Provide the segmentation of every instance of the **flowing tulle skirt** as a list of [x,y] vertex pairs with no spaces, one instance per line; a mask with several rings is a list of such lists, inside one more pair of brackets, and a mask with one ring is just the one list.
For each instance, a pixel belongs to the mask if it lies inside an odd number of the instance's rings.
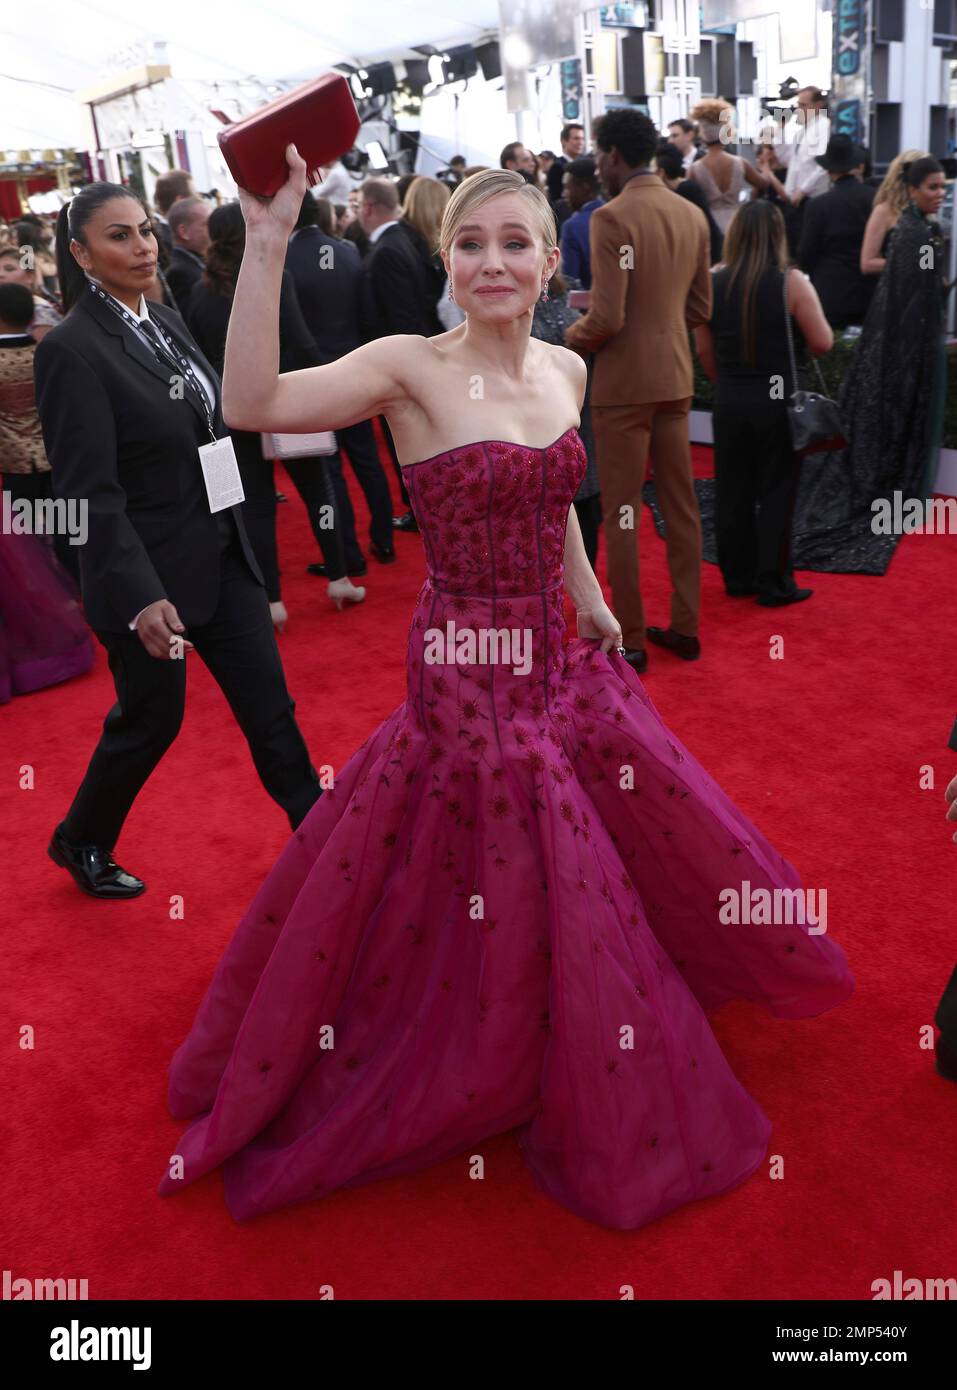
[[357,750],[290,840],[238,926],[169,1074],[169,1104],[176,1118],[191,1120],[158,1191],[168,1195],[224,1162],[226,1202],[237,1220],[462,1154],[463,1165],[486,1137],[519,1125],[521,1150],[537,1183],[570,1210],[609,1227],[635,1228],[688,1201],[720,1193],[754,1172],[766,1155],[770,1121],[734,1077],[705,1016],[730,998],[752,1000],[782,1019],[816,1015],[849,997],[854,985],[840,946],[802,925],[730,925],[721,920],[724,889],[800,888],[800,878],[665,726],[630,665],[578,638],[565,651],[560,688],[534,740],[517,721],[499,757],[479,756],[468,740],[442,745],[426,735],[406,701]]
[[89,670],[94,662],[94,647],[71,580],[56,560],[52,550],[41,537],[0,531],[0,702],[68,679]]

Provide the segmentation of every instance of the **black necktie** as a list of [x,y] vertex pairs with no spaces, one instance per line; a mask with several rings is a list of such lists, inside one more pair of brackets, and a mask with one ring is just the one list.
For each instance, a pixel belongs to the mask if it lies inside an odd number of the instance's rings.
[[172,367],[174,372],[182,376],[194,394],[206,416],[210,417],[210,405],[205,391],[190,367],[188,362],[177,360],[154,322],[147,317],[139,322],[139,326],[150,342],[156,356],[164,365]]

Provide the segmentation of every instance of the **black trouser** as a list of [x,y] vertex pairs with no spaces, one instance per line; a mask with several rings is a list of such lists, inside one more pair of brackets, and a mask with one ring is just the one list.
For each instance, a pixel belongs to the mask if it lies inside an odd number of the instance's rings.
[[400,491],[403,503],[407,510],[411,510],[411,504],[404,480],[402,467],[398,460],[391,431],[384,416],[379,416],[380,421],[385,439],[399,483]]
[[761,395],[754,391],[733,402],[716,399],[713,416],[716,484],[715,520],[718,561],[728,591],[739,592],[757,588],[759,594],[780,598],[796,590],[791,561],[791,526],[800,472],[800,460],[792,450],[784,402],[768,400],[766,386]]
[[[377,547],[387,551],[393,544],[392,499],[387,478],[381,460],[371,420],[365,420],[335,432],[340,449],[345,449],[350,464],[366,500],[370,515],[369,538]],[[330,456],[331,470],[340,512],[343,519],[343,533],[347,559],[350,564],[363,558],[356,542],[354,513],[342,472],[339,456]],[[350,553],[350,546],[355,546],[355,553]]]
[[[268,601],[273,604],[282,598],[277,542],[277,504],[273,460],[263,458],[260,435],[247,432],[232,432],[244,493],[243,514],[249,540],[264,577]],[[356,550],[354,520],[349,504],[349,522],[344,517],[327,466],[327,455],[282,461],[306,507],[312,529],[321,549],[329,580],[341,579],[347,572],[346,560],[351,532],[352,548]]]
[[348,573],[347,552],[350,533],[353,548],[357,549],[353,516],[349,525],[344,516],[335,491],[333,461],[341,476],[341,465],[336,455],[283,460],[283,464],[305,505],[314,536],[320,548],[326,568],[326,577],[331,581],[344,577]]
[[[30,501],[54,497],[51,471],[3,475],[3,482],[13,501],[22,499]],[[51,538],[54,551],[59,562],[79,586],[79,557],[80,547],[71,544],[67,535],[54,534]]]
[[594,571],[596,567],[599,534],[602,522],[601,496],[599,492],[590,497],[574,502],[586,554]]
[[259,435],[247,432],[231,431],[244,494],[242,507],[244,521],[250,544],[264,577],[268,602],[278,602],[281,596],[276,533],[277,504],[273,461],[263,457]]
[[[208,623],[188,628],[184,635],[197,649],[177,661],[150,657],[135,631],[95,633],[107,651],[118,700],[104,721],[101,737],[64,823],[65,836],[76,844],[95,844],[112,851],[135,798],[179,732],[184,710],[188,663],[200,656],[223,692],[247,740],[257,772],[268,793],[284,809],[294,830],[320,795],[319,779],[294,716],[295,705],[287,689],[265,592],[251,574],[235,537],[221,556],[221,589],[216,611]],[[203,793],[201,766],[192,785],[192,808],[199,814]]]

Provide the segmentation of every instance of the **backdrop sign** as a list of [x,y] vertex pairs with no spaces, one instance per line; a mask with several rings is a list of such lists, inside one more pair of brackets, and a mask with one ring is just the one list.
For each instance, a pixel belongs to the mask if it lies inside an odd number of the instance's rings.
[[830,117],[832,134],[846,134],[854,141],[865,143],[868,120],[867,97],[867,47],[870,17],[870,0],[835,0],[833,19],[832,76]]
[[532,104],[529,85],[529,69],[575,57],[577,48],[578,17],[588,8],[594,8],[590,0],[499,0],[500,25],[499,40],[507,109],[512,112],[530,108]]

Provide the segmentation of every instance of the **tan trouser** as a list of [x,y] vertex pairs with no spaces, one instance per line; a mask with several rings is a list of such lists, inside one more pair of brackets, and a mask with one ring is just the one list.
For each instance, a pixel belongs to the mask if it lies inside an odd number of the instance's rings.
[[650,448],[658,501],[665,522],[667,560],[673,588],[669,626],[683,635],[698,636],[702,544],[699,506],[694,492],[688,429],[689,398],[665,402],[591,407],[613,609],[622,629],[624,647],[641,650],[645,645],[645,621],[639,585],[639,525],[647,461]]

